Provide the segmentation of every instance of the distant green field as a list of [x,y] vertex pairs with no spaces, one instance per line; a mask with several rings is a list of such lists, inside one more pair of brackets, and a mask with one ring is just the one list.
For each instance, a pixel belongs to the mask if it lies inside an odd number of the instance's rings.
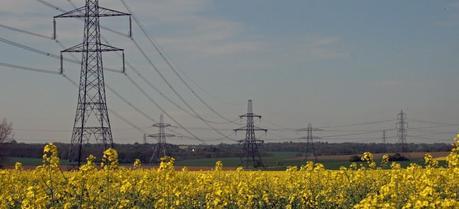
[[[303,160],[299,153],[295,152],[270,152],[267,156],[263,157],[263,162],[267,170],[284,170],[290,166],[300,166],[305,164],[307,160]],[[241,166],[240,162],[240,158],[233,157],[231,158],[205,158],[185,160],[180,160],[176,161],[176,165],[180,167],[182,166],[193,167],[213,167],[217,161],[222,161],[224,167],[236,167]],[[35,166],[41,164],[41,159],[37,158],[7,158],[6,165],[9,166],[13,166],[15,162],[20,162],[27,166]],[[319,160],[318,162],[323,164],[327,169],[339,169],[342,165],[347,167],[352,163],[348,161],[341,158],[336,160]],[[405,167],[412,163],[423,165],[423,159],[413,159],[415,160],[399,162],[404,167]],[[69,165],[68,161],[62,159],[61,164],[64,165]],[[444,161],[440,161],[440,165],[444,166],[447,163]],[[127,167],[131,164],[126,164]]]
[[[42,159],[38,158],[28,158],[12,157],[8,157],[10,158],[6,158],[6,164],[7,166],[11,166],[15,164],[17,162],[21,162],[23,165],[28,166],[34,166],[39,165],[42,163]],[[61,160],[61,164],[66,165],[64,164],[68,164],[68,161],[66,160]]]
[[[307,160],[301,160],[300,153],[292,152],[271,152],[268,157],[264,157],[263,162],[267,170],[283,170],[290,166],[300,166],[305,164]],[[180,166],[197,167],[213,167],[217,161],[221,160],[225,167],[235,167],[240,166],[240,158],[206,158],[204,159],[197,159],[177,161],[176,165]],[[321,163],[328,169],[338,169],[342,166],[349,167],[351,163],[347,160],[340,159],[338,160],[320,160],[316,162]],[[414,159],[412,160],[399,162],[402,167],[406,167],[413,163],[420,165],[424,163],[423,159]],[[447,162],[443,161],[439,161],[441,166],[445,166]]]

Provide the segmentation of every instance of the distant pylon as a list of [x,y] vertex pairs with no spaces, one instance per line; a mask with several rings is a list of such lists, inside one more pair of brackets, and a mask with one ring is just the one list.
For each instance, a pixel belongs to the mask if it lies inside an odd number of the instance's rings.
[[84,35],[83,42],[65,50],[61,51],[61,74],[63,71],[63,53],[82,53],[80,78],[78,102],[71,140],[70,156],[70,160],[75,160],[74,152],[78,152],[76,156],[79,166],[83,157],[83,143],[88,143],[93,140],[97,143],[102,143],[105,148],[113,146],[113,140],[106,99],[102,55],[103,52],[112,51],[117,51],[122,52],[123,62],[123,72],[124,70],[124,50],[101,43],[100,24],[99,17],[124,16],[131,18],[131,14],[117,11],[99,6],[99,0],[85,0],[85,5],[81,7],[54,17],[54,38],[56,38],[56,18],[82,18],[84,22]]
[[175,135],[166,133],[166,128],[171,126],[170,124],[164,123],[163,115],[161,115],[160,118],[160,122],[153,125],[154,127],[158,127],[159,131],[158,133],[149,135],[147,136],[149,137],[157,139],[157,143],[154,145],[153,149],[153,153],[150,159],[150,163],[155,163],[160,162],[161,158],[167,156],[170,154],[167,149],[167,143],[166,138],[169,137],[175,137]]
[[408,126],[406,114],[402,109],[400,113],[398,113],[397,118],[396,126],[398,142],[400,144],[401,148],[401,152],[407,152],[407,140],[406,142],[407,136],[407,132]]
[[388,131],[384,129],[382,133],[382,140],[383,148],[383,152],[387,152],[387,140],[386,131]]
[[311,123],[308,123],[307,128],[305,129],[300,129],[297,131],[303,131],[307,132],[307,135],[308,136],[299,138],[300,139],[306,139],[305,155],[305,159],[308,160],[312,157],[313,161],[317,161],[317,154],[314,145],[314,139],[319,139],[322,137],[318,137],[313,135],[313,131],[323,131],[322,129],[314,128],[313,128]]
[[269,130],[261,128],[254,126],[254,118],[261,118],[262,116],[253,113],[253,107],[252,100],[248,100],[248,106],[247,113],[239,117],[242,118],[246,118],[246,126],[233,130],[237,133],[239,131],[245,131],[246,135],[244,140],[240,140],[239,142],[242,146],[241,162],[245,167],[249,167],[251,164],[255,168],[260,167],[264,167],[261,157],[260,153],[259,148],[265,141],[256,139],[255,131],[264,131],[265,133]]

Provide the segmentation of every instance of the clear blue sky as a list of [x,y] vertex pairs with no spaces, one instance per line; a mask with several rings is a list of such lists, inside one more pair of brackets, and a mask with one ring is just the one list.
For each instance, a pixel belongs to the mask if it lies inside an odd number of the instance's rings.
[[[381,135],[378,130],[395,128],[396,113],[403,109],[408,113],[410,142],[433,142],[435,138],[447,143],[459,127],[445,124],[459,124],[459,0],[394,0],[378,1],[356,0],[290,0],[286,1],[264,0],[236,0],[226,1],[192,0],[125,0],[197,92],[209,103],[228,118],[234,119],[245,111],[247,99],[254,99],[255,112],[264,116],[259,126],[278,129],[282,127],[303,128],[310,121],[314,126],[323,127],[386,120],[392,121],[365,126],[354,126],[316,134],[322,136],[351,134],[375,130],[368,134],[349,136],[342,139],[324,137],[323,141],[361,141],[368,138],[370,142],[380,141]],[[32,142],[59,141],[68,142],[76,106],[77,89],[58,76],[10,70],[0,67],[0,116],[13,122],[19,141]],[[52,33],[51,17],[60,13],[34,0],[4,0],[0,9],[0,23],[47,35]],[[208,120],[221,120],[197,100],[171,72],[138,29],[134,26],[134,38],[140,42],[154,62],[184,97]],[[115,45],[126,49],[127,58],[150,80],[175,101],[180,103],[167,86],[152,69],[128,39],[103,30],[103,35]],[[0,62],[57,70],[59,61],[0,43]],[[106,82],[151,116],[158,118],[161,113],[121,75],[107,71]],[[202,138],[209,140],[221,137],[210,130],[197,129],[206,125],[173,106],[133,75],[138,81],[168,112]],[[155,132],[150,122],[108,91],[109,106],[149,133]],[[0,36],[57,54],[61,49],[52,41],[12,32],[0,27]],[[59,40],[68,47],[82,41],[81,22],[74,20],[58,20]],[[115,143],[127,143],[140,141],[143,134],[112,115]],[[272,131],[259,137],[268,139],[301,137],[299,133],[284,131]],[[127,20],[103,20],[103,25],[127,33]],[[114,69],[122,64],[115,55],[106,55],[103,63]],[[125,11],[119,0],[100,0],[103,6]],[[73,80],[78,80],[79,65],[66,64],[66,71]],[[235,136],[230,130],[237,125],[214,125],[233,138],[244,136]],[[69,11],[72,7],[68,1],[46,0]],[[176,138],[172,143],[196,143],[184,138]],[[82,5],[84,1],[72,0],[76,5]],[[418,127],[443,126],[430,129]],[[389,136],[394,136],[396,132],[390,131]]]

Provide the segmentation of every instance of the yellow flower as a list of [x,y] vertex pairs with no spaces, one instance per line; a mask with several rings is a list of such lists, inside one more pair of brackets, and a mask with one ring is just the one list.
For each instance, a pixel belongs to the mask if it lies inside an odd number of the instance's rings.
[[215,164],[215,168],[214,169],[215,171],[219,171],[223,170],[223,165],[222,161],[217,161]]
[[46,145],[45,145],[42,158],[43,158],[42,163],[43,161],[43,166],[50,168],[55,168],[59,167],[60,160],[58,154],[58,148],[54,144],[50,143]]
[[386,154],[385,153],[382,157],[382,162],[383,164],[387,164],[388,163],[390,159],[390,155]]
[[136,169],[137,169],[142,167],[142,163],[141,163],[140,159],[135,159],[133,166],[135,170]]
[[15,170],[20,171],[23,169],[23,164],[20,162],[16,162],[15,165]]
[[101,167],[107,170],[115,169],[118,168],[118,154],[116,150],[112,148],[109,148],[103,152],[103,159],[102,157]]

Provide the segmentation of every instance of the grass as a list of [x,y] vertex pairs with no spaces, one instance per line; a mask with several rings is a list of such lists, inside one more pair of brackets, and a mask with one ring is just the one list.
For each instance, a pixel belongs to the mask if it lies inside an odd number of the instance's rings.
[[[6,165],[8,166],[12,166],[17,162],[21,162],[23,165],[28,166],[36,166],[42,164],[42,159],[38,158],[34,158],[18,157],[9,157],[7,158],[6,159]],[[65,165],[69,163],[68,162],[67,160],[61,160],[61,164]]]
[[[264,164],[268,170],[284,170],[290,166],[300,166],[305,164],[306,160],[301,155],[301,153],[293,152],[269,152],[263,159]],[[232,157],[230,158],[207,158],[184,160],[175,161],[178,167],[200,168],[204,169],[213,167],[217,161],[222,161],[224,166],[228,168],[234,168],[241,165],[239,157]],[[328,169],[338,169],[342,166],[348,166],[352,163],[348,161],[348,157],[338,155],[336,156],[321,156],[317,162],[321,163]],[[35,166],[41,164],[41,159],[37,158],[18,158],[14,157],[12,158],[7,158],[6,163],[7,166],[14,166],[14,162],[21,162],[25,166]],[[422,157],[417,158],[417,155],[411,155],[412,160],[399,162],[403,167],[407,167],[410,163],[415,163],[423,166],[423,161]],[[439,158],[440,165],[444,166],[446,163],[443,158]],[[68,161],[62,159],[61,164],[64,165],[69,165]],[[129,164],[125,165],[129,167]]]
[[[270,152],[267,156],[263,158],[263,162],[268,170],[284,170],[290,166],[300,166],[305,164],[307,160],[306,161],[303,157],[299,157],[301,153],[293,152]],[[177,161],[176,165],[180,166],[195,167],[213,167],[217,161],[221,160],[225,167],[235,167],[240,166],[240,158],[205,158],[203,159],[197,159]],[[339,169],[341,166],[350,167],[349,156],[336,155],[338,156],[329,156],[319,157],[318,163],[322,163],[327,169]],[[421,154],[417,155],[418,154],[409,154],[409,157],[413,159],[407,161],[403,161],[399,162],[402,167],[406,167],[413,163],[420,165],[424,165],[424,161]],[[441,166],[445,166],[446,164],[445,160],[440,160],[439,162]],[[380,159],[375,160],[380,162]]]

